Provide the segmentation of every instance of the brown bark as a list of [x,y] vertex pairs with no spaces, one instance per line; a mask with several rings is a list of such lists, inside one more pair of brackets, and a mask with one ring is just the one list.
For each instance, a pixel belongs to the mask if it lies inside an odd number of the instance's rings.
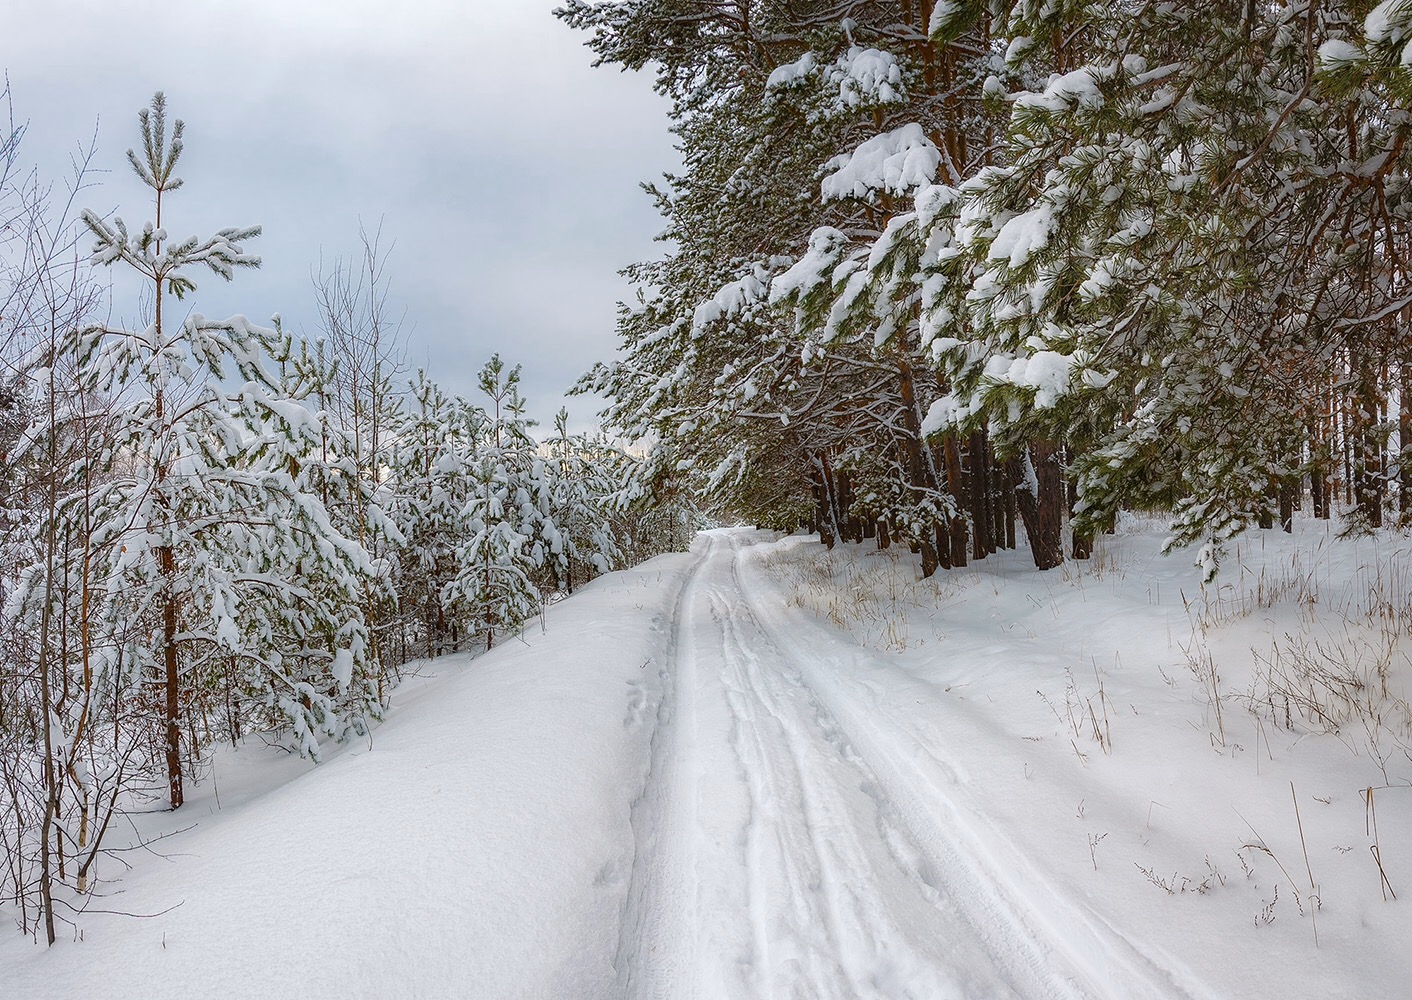
[[1412,517],[1412,356],[1404,355],[1399,363],[1399,413],[1398,418],[1399,440],[1399,480],[1398,499],[1400,520],[1405,525]]
[[1014,459],[1018,466],[1012,471],[1018,483],[1016,490],[1017,505],[1025,527],[1036,568],[1042,570],[1056,567],[1063,562],[1062,535],[1063,480],[1058,461],[1058,450],[1052,441],[1038,441],[1030,444],[1029,455],[1034,477],[1033,483],[1029,482],[1021,457]]
[[963,474],[959,441],[955,434],[950,434],[944,439],[943,446],[944,459],[949,491],[955,502],[956,515],[951,518],[949,526],[950,560],[953,567],[966,567],[969,543],[965,518],[961,514],[967,507],[966,486]]
[[175,562],[171,546],[163,546],[158,549],[159,567],[166,585],[166,593],[163,602],[164,710],[165,732],[165,748],[169,785],[170,805],[173,810],[180,808],[184,801],[183,777],[180,750],[180,685],[178,651],[176,641],[178,617],[176,597],[173,591],[175,586]]
[[1058,449],[1052,441],[1033,442],[1030,448],[1039,488],[1038,505],[1038,519],[1039,537],[1031,539],[1032,552],[1038,569],[1047,569],[1060,565],[1063,561],[1062,536],[1063,504],[1063,480],[1058,458]]
[[1328,392],[1321,390],[1318,409],[1308,422],[1306,428],[1309,451],[1309,472],[1312,515],[1318,519],[1327,519],[1329,515],[1328,443],[1331,433],[1328,426],[1330,418]]
[[847,470],[840,470],[835,473],[837,485],[836,493],[840,536],[844,541],[853,542],[861,541],[861,533],[858,529],[857,519],[852,515],[854,500],[851,477]]
[[1072,454],[1066,447],[1064,451],[1066,509],[1071,523],[1071,547],[1073,558],[1077,560],[1089,559],[1092,555],[1093,539],[1092,534],[1082,533],[1072,529],[1072,525],[1078,499],[1077,485],[1070,471]]
[[1293,477],[1282,477],[1278,493],[1279,513],[1282,530],[1287,533],[1292,533],[1294,512],[1297,504],[1298,494],[1298,479]]
[[[906,432],[899,442],[911,487],[915,489],[933,488],[937,485],[933,476],[929,474],[928,462],[922,446],[921,418],[917,400],[913,370],[908,358],[905,338],[899,334],[898,354],[897,361],[901,402]],[[933,541],[921,538],[917,547],[922,560],[922,574],[924,578],[934,575],[941,564]]]
[[1369,527],[1377,528],[1382,526],[1382,504],[1384,488],[1382,443],[1378,437],[1377,425],[1380,421],[1382,406],[1381,392],[1371,366],[1365,363],[1360,371],[1353,400],[1354,501],[1358,517]]
[[[1017,532],[1016,527],[1017,507],[1015,493],[1012,487],[1000,490],[1000,502],[1004,533],[1003,545],[1008,551],[1017,548]],[[997,466],[997,473],[1004,483],[1003,469]]]
[[832,495],[832,486],[827,459],[821,455],[814,455],[810,461],[810,472],[816,503],[817,527],[821,542],[832,550],[837,536],[837,528]]
[[970,512],[972,523],[972,557],[978,560],[983,559],[989,554],[992,537],[987,499],[989,488],[987,472],[985,438],[982,432],[975,432],[970,435],[967,452],[969,483]]
[[939,520],[933,527],[932,534],[933,545],[936,553],[939,568],[948,570],[952,568],[949,533],[946,524]]

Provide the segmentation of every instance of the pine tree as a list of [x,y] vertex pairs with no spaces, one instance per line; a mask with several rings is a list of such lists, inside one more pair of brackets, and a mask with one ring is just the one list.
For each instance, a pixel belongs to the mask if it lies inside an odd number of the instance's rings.
[[457,550],[458,575],[445,588],[444,597],[490,650],[498,637],[514,631],[541,609],[541,597],[534,581],[548,554],[543,533],[549,504],[542,460],[537,455],[519,388],[520,367],[507,368],[497,354],[488,361],[479,374],[479,387],[489,402],[481,440],[475,454],[470,496],[464,508],[469,537]]
[[392,514],[405,541],[399,573],[401,602],[405,612],[415,615],[417,633],[427,658],[454,650],[458,632],[454,609],[446,599],[447,588],[457,575],[457,552],[471,537],[468,509],[477,482],[477,452],[485,437],[486,413],[459,397],[449,397],[420,370],[409,385],[410,394],[395,433],[397,443],[391,470]]
[[550,585],[572,595],[575,585],[597,574],[608,572],[623,559],[612,524],[613,515],[621,513],[626,502],[622,484],[615,479],[618,456],[600,442],[568,433],[568,411],[562,408],[555,417],[554,434],[545,441],[545,475],[549,496],[549,510],[540,531],[546,543],[545,565],[551,575]]
[[611,399],[606,416],[622,433],[651,437],[672,461],[657,466],[732,512],[813,508],[810,520],[827,541],[903,526],[926,571],[1009,544],[1019,517],[1039,568],[1061,561],[1060,528],[1068,508],[1078,557],[1127,505],[1171,510],[1174,545],[1205,541],[1208,567],[1225,539],[1253,525],[1290,527],[1306,481],[1319,516],[1327,516],[1341,478],[1355,531],[1380,525],[1395,481],[1403,514],[1412,509],[1412,410],[1410,354],[1401,317],[1406,308],[1408,31],[1406,4],[1172,4],[958,0],[922,7],[757,3],[722,7],[678,0],[638,0],[630,4],[572,2],[558,16],[589,32],[600,62],[658,66],[657,90],[670,97],[686,170],[654,191],[679,251],[627,273],[644,288],[640,305],[621,314],[624,361],[597,369],[584,383]]
[[177,809],[184,799],[183,735],[189,757],[201,752],[217,700],[259,692],[266,708],[292,726],[300,751],[317,757],[317,732],[338,736],[361,729],[377,709],[364,681],[370,665],[366,628],[355,599],[375,570],[364,548],[336,532],[320,499],[301,476],[322,443],[321,425],[307,409],[285,396],[266,363],[288,357],[289,338],[238,316],[215,322],[193,312],[178,323],[169,318],[169,296],[183,298],[196,288],[190,272],[202,266],[224,278],[260,262],[244,249],[259,227],[225,229],[207,240],[168,241],[161,219],[165,196],[182,186],[173,171],[182,151],[182,122],[167,130],[165,99],[159,92],[140,117],[143,147],[128,154],[138,176],[153,192],[157,218],[132,235],[123,221],[85,213],[84,221],[96,239],[94,262],[125,265],[147,280],[152,290],[152,322],[142,331],[103,326],[82,330],[73,341],[74,362],[84,391],[111,401],[120,435],[108,450],[73,473],[98,484],[90,493],[73,493],[60,504],[58,517],[86,527],[94,592],[99,596],[94,644],[105,649],[121,697],[141,700],[154,680],[163,694],[154,711],[160,721],[170,804]]

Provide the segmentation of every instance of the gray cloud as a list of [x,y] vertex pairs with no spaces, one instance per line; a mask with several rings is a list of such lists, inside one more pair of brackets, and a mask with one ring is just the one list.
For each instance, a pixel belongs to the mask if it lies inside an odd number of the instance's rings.
[[[143,190],[127,169],[122,152],[136,140],[135,115],[156,89],[166,90],[172,113],[187,121],[187,152],[180,171],[187,183],[164,220],[175,236],[231,225],[263,224],[263,270],[226,286],[207,280],[193,299],[209,316],[239,311],[259,320],[279,311],[293,329],[315,329],[309,271],[319,260],[354,252],[359,218],[396,243],[390,267],[394,299],[407,310],[408,356],[455,392],[472,393],[474,372],[493,350],[523,365],[533,413],[546,421],[580,372],[614,350],[614,303],[629,293],[615,271],[661,250],[651,239],[662,225],[636,184],[675,166],[664,102],[651,93],[649,77],[592,69],[582,39],[550,17],[551,3],[492,0],[476,2],[195,2],[187,4],[19,0],[7,14],[7,60],[17,112],[32,123],[25,150],[50,173],[99,122],[99,187],[87,192],[83,203],[136,221],[147,216]],[[570,402],[578,425],[587,423],[591,403]],[[114,312],[131,316],[136,308],[119,300]]]

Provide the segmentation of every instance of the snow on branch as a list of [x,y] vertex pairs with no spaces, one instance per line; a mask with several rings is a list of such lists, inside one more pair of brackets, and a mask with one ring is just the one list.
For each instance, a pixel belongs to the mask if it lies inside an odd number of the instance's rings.
[[827,201],[849,198],[867,198],[880,191],[900,196],[913,189],[934,183],[941,161],[941,152],[927,137],[919,124],[912,123],[865,141],[852,152],[834,157],[826,163],[825,170],[830,171],[823,179],[821,187],[823,199]]
[[769,271],[758,263],[749,275],[721,287],[713,296],[696,307],[693,314],[691,336],[693,340],[702,336],[710,326],[726,319],[734,319],[748,314],[757,306],[765,302],[769,293]]
[[1074,366],[1074,357],[1055,351],[1039,350],[1027,356],[1013,358],[997,355],[988,360],[985,367],[986,380],[998,386],[1007,385],[1034,391],[1033,404],[1038,410],[1052,408],[1069,389],[1071,372]]
[[989,260],[1005,260],[1013,270],[1027,263],[1032,254],[1046,247],[1055,225],[1053,207],[1046,202],[1034,209],[1014,216],[1004,223],[992,241],[987,254]]
[[811,76],[818,76],[824,100],[834,112],[905,101],[901,69],[896,57],[891,52],[854,45],[832,63],[820,63],[813,52],[805,53],[799,60],[776,67],[767,79],[766,90],[777,91],[804,86]]
[[825,283],[838,265],[849,241],[845,234],[836,228],[825,226],[815,230],[810,236],[807,252],[791,267],[773,280],[768,301],[773,305],[793,299],[803,299],[821,285]]
[[1402,44],[1412,38],[1412,4],[1405,0],[1384,0],[1367,15],[1364,22],[1364,33],[1368,41],[1374,45],[1391,46]]
[[1111,78],[1112,74],[1094,67],[1085,67],[1063,74],[1056,74],[1051,77],[1044,91],[1039,94],[1023,94],[1015,99],[1016,108],[1044,110],[1056,113],[1068,111],[1075,103],[1086,110],[1098,110],[1104,106],[1105,100],[1099,88],[1100,79]]

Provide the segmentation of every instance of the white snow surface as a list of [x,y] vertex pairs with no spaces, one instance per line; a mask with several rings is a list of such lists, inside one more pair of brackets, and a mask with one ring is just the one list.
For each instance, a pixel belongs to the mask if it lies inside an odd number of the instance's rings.
[[810,236],[806,253],[787,270],[774,278],[770,285],[769,300],[770,304],[777,304],[793,296],[806,297],[828,279],[837,266],[849,243],[847,235],[834,227],[818,227]]
[[[1034,390],[1034,405],[1040,409],[1052,408],[1069,389],[1074,361],[1072,356],[1048,350],[1039,350],[1028,355],[1013,359],[1000,355],[992,357],[987,363],[985,371],[987,378],[996,383],[1013,385]],[[938,429],[949,422],[944,415],[947,405],[943,402],[940,407],[934,404],[938,414],[928,413],[928,429]]]
[[757,272],[722,286],[713,296],[696,307],[693,314],[691,337],[696,339],[703,335],[710,326],[724,319],[731,319],[746,313],[752,306],[765,301],[769,291],[767,275]]
[[[1384,899],[1370,846],[1378,847],[1393,888],[1412,885],[1412,765],[1405,719],[1409,667],[1404,656],[1382,657],[1376,608],[1412,595],[1412,546],[1391,534],[1338,542],[1322,522],[1242,538],[1213,588],[1202,588],[1189,554],[1160,556],[1161,528],[1127,521],[1087,562],[1037,574],[1023,548],[920,581],[910,554],[736,529],[701,534],[691,550],[599,579],[490,654],[425,661],[370,742],[328,753],[317,769],[254,742],[221,753],[182,811],[135,817],[146,832],[181,831],[108,867],[92,909],[156,915],[79,914],[52,950],[15,935],[0,940],[0,996],[28,998],[456,997],[461,998],[1095,998],[1394,997],[1412,980],[1407,901]],[[1300,635],[1360,675],[1384,661],[1381,722],[1317,726],[1261,691],[1262,656],[1294,672]],[[1378,842],[1364,823],[1374,787]]]
[[883,50],[851,46],[825,74],[826,83],[838,88],[837,106],[852,107],[873,103],[897,103],[903,100],[901,70],[896,58],[892,53]]

